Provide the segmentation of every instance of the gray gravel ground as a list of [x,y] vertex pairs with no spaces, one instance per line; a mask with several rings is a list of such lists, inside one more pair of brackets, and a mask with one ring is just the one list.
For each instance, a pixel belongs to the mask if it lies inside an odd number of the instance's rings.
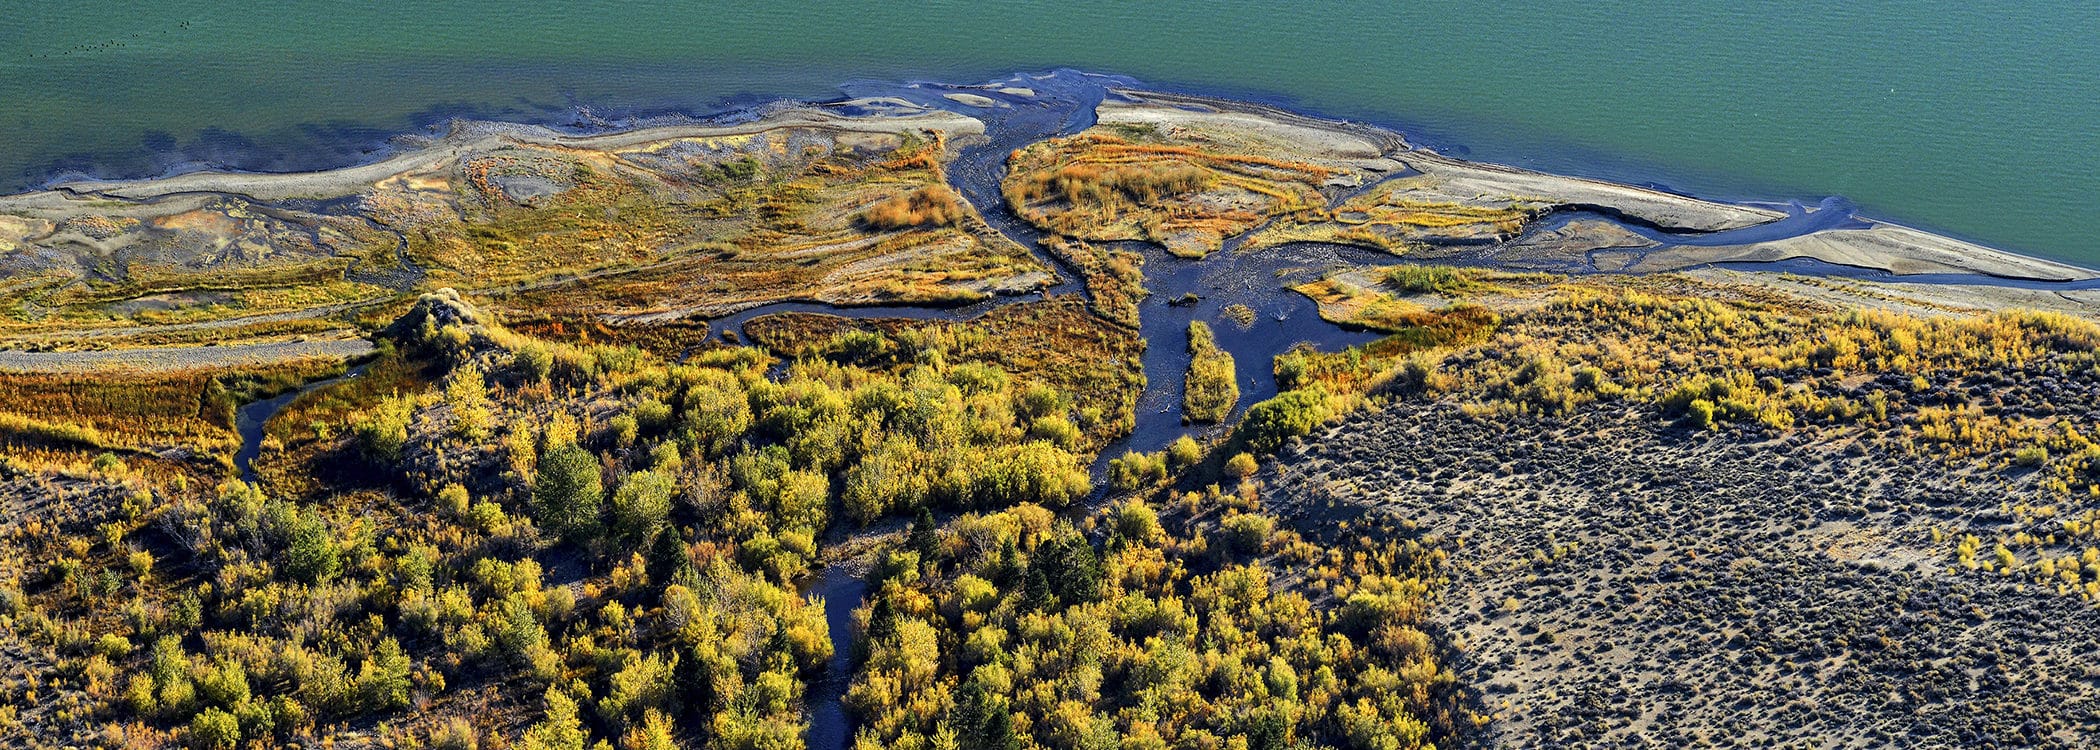
[[2032,474],[1955,466],[1884,451],[1855,430],[1778,439],[1668,427],[1654,412],[1595,410],[1571,417],[1474,421],[1450,405],[1401,403],[1358,414],[1282,455],[1266,475],[1268,505],[1285,517],[1317,528],[1368,512],[1396,514],[1453,541],[1452,584],[1442,609],[1446,633],[1467,655],[1459,669],[1495,717],[1486,744],[1511,747],[2090,747],[2100,736],[2100,608],[1986,572],[1952,570],[1951,543],[1931,540],[1931,525],[1971,526],[2009,501],[2042,497]]

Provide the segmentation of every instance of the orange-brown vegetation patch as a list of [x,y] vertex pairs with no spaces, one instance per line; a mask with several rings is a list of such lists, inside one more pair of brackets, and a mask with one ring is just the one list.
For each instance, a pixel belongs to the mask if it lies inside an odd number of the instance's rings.
[[241,402],[281,392],[312,379],[342,371],[342,362],[334,360],[308,360],[234,370],[203,370],[123,375],[0,374],[0,440],[9,450],[41,448],[85,452],[179,453],[205,457],[230,456],[240,442],[234,430],[234,411]]
[[1140,240],[1156,242],[1181,255],[1200,256],[1218,248],[1225,238],[1243,233],[1274,216],[1328,205],[1321,186],[1343,172],[1334,167],[1189,146],[1136,143],[1108,132],[1090,132],[1075,136],[1047,140],[1015,151],[1003,189],[1009,204],[1026,220],[1051,231],[1088,240]]
[[1025,250],[992,230],[944,184],[941,169],[945,138],[865,135],[849,143],[797,131],[702,147],[678,158],[664,150],[625,155],[611,166],[575,170],[567,191],[524,205],[505,203],[499,191],[486,209],[468,206],[465,231],[446,236],[450,266],[495,270],[513,286],[489,289],[496,306],[535,314],[707,315],[772,301],[802,298],[842,304],[962,302],[1038,286],[1051,277]]
[[1526,225],[1550,205],[1548,201],[1494,196],[1457,196],[1439,190],[1437,180],[1428,174],[1390,180],[1329,210],[1303,212],[1284,217],[1249,238],[1248,247],[1263,247],[1299,241],[1329,242],[1362,246],[1397,254],[1407,254],[1430,246],[1480,244],[1505,240],[1520,233]]
[[924,227],[952,226],[964,217],[966,211],[953,191],[943,184],[919,188],[908,195],[892,196],[863,211],[859,217],[863,225],[876,230],[885,231]]

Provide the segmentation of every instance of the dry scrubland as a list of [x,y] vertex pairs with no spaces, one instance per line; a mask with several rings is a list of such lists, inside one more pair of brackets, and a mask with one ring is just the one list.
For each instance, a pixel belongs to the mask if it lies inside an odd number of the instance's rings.
[[[1002,194],[1090,294],[995,305],[964,320],[902,320],[788,312],[755,318],[726,344],[700,318],[776,299],[944,304],[1043,286],[1052,273],[947,187],[943,166],[975,121],[930,113],[864,121],[797,109],[759,126],[564,138],[523,130],[461,133],[425,153],[340,173],[282,179],[207,175],[14,198],[0,218],[4,340],[17,349],[146,349],[173,362],[152,372],[0,372],[0,745],[113,747],[800,748],[827,683],[841,685],[857,748],[1413,748],[1475,746],[2079,746],[2100,723],[2100,501],[2095,324],[2078,296],[1727,273],[1577,276],[1433,266],[1295,269],[1288,281],[1332,324],[1384,334],[1365,346],[1248,362],[1222,347],[1255,313],[1238,305],[1164,343],[1139,338],[1148,295],[1138,240],[1190,257],[1315,239],[1422,257],[1472,254],[1534,269],[1576,259],[1668,266],[1683,256],[1593,253],[1641,245],[1598,225],[1535,231],[1553,211],[1597,207],[1650,225],[1705,232],[1776,219],[1773,212],[1445,159],[1377,131],[1167,96],[1104,104],[1099,127],[1016,150]],[[1213,430],[1088,471],[1100,453],[1136,428],[1146,379],[1182,378],[1189,421],[1224,420],[1248,371],[1273,373],[1281,392]],[[374,342],[366,356],[203,368],[169,345],[280,346],[353,331]],[[237,405],[298,390],[261,435],[250,483],[234,467]],[[829,603],[809,589],[825,570],[862,573],[862,601]],[[1899,245],[1867,260],[1933,270],[1949,245]],[[1144,373],[1146,346],[1188,347],[1188,372]],[[824,616],[829,604],[850,604],[850,639]],[[1859,253],[1857,237],[1837,234],[1823,249]]]
[[2088,321],[2039,312],[1929,318],[1837,311],[1770,296],[1716,302],[1743,291],[1660,277],[1560,283],[1526,277],[1476,287],[1476,294],[1505,310],[1493,334],[1476,345],[1413,352],[1370,381],[1379,407],[1307,434],[1265,475],[1264,503],[1312,528],[1373,520],[1407,523],[1424,543],[1450,551],[1450,585],[1435,623],[1463,657],[1463,674],[1494,721],[1483,739],[1513,746],[1737,745],[1747,742],[1857,746],[2080,746],[2100,716],[2090,655],[2100,643],[2100,549],[2093,536],[2100,449],[2092,440],[2097,328]]

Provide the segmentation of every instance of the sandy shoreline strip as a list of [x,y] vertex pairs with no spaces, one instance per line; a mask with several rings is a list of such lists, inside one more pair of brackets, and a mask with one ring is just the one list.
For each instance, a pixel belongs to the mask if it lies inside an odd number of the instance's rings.
[[267,342],[213,346],[177,346],[74,352],[42,352],[0,351],[0,373],[59,374],[166,372],[199,369],[221,369],[269,364],[304,359],[347,359],[371,353],[375,349],[371,342],[360,338]]
[[106,203],[109,198],[137,201],[149,201],[188,194],[244,196],[262,201],[335,198],[350,195],[397,175],[434,168],[472,152],[505,142],[606,150],[616,150],[656,142],[690,138],[721,138],[794,128],[822,128],[849,132],[892,133],[934,130],[967,135],[983,133],[984,124],[976,119],[942,110],[924,109],[909,114],[850,117],[818,106],[800,106],[752,122],[726,126],[672,125],[585,135],[564,134],[542,126],[507,123],[464,122],[430,147],[404,152],[370,164],[306,173],[240,173],[209,171],[135,181],[84,181],[62,184],[50,190],[0,197],[0,210],[56,219],[84,213],[121,214]]

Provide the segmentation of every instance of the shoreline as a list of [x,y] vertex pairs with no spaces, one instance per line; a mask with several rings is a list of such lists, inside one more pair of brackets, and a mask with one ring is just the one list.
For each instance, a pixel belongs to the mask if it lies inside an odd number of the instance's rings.
[[[167,163],[160,172],[101,178],[87,173],[102,165],[29,164],[0,192],[0,200],[85,185],[118,186],[183,179],[202,174],[254,177],[310,175],[364,168],[426,151],[451,137],[444,131],[464,125],[492,125],[541,131],[558,139],[589,138],[659,129],[732,128],[773,108],[823,108],[864,98],[858,92],[829,98],[781,96],[747,92],[724,96],[705,104],[677,103],[611,105],[609,118],[588,104],[504,110],[500,120],[475,119],[472,115],[430,115],[460,110],[439,108],[413,115],[401,127],[375,126],[366,131],[388,133],[382,138],[345,138],[324,144],[341,153],[358,153],[361,157],[333,166],[286,172],[234,170],[191,158]],[[1782,187],[1716,174],[1698,179],[1738,184],[1733,187],[1698,191],[1676,187],[1684,171],[1633,155],[1560,141],[1553,133],[1524,130],[1510,136],[1563,156],[1574,152],[1571,162],[1541,169],[1525,165],[1555,159],[1524,151],[1476,156],[1464,137],[1463,117],[1442,126],[1396,114],[1376,114],[1364,117],[1329,117],[1292,94],[1268,89],[1139,80],[1112,73],[1089,74],[1121,82],[1112,88],[1141,88],[1149,96],[1229,103],[1268,114],[1386,131],[1402,136],[1413,148],[1476,164],[1491,164],[1620,185],[1662,194],[1745,207],[1783,205],[1807,193],[1787,194]],[[1986,238],[1936,226],[1928,217],[1873,213],[1870,204],[1862,218],[2016,256],[2100,274],[2100,259],[2084,261],[2035,250],[1998,246]],[[981,85],[993,88],[1017,78],[1076,70],[1056,68],[1021,72],[1007,79],[992,78]],[[830,88],[843,92],[857,92],[870,82],[850,78]],[[139,151],[129,157],[150,161],[157,152]],[[897,85],[935,84],[935,79],[911,79]]]
[[982,132],[982,122],[952,113],[928,110],[909,115],[852,116],[831,112],[826,107],[855,104],[859,99],[782,108],[781,114],[734,125],[661,125],[581,135],[563,133],[541,125],[494,121],[454,121],[451,132],[435,139],[426,147],[393,153],[377,161],[334,169],[303,172],[248,172],[208,170],[137,180],[85,180],[56,183],[43,190],[0,196],[0,211],[58,211],[81,208],[67,202],[121,199],[147,205],[188,196],[236,195],[263,201],[318,200],[346,197],[360,188],[409,172],[435,167],[484,146],[506,140],[536,145],[615,150],[658,141],[688,138],[718,138],[758,134],[774,130],[803,127],[867,133],[895,133],[916,130],[941,130],[970,134]]
[[[448,131],[432,135],[405,131],[395,134],[373,160],[336,168],[299,172],[245,172],[210,168],[136,179],[52,180],[41,189],[0,196],[0,214],[52,218],[112,199],[135,202],[126,213],[153,214],[156,207],[180,209],[186,198],[197,202],[228,194],[269,202],[341,199],[386,178],[438,165],[499,139],[563,147],[615,149],[668,139],[726,137],[797,127],[831,128],[849,132],[896,132],[912,129],[940,130],[967,136],[983,134],[983,122],[964,113],[875,93],[821,100],[783,99],[708,113],[651,114],[591,127],[563,127],[547,120],[495,121],[455,119],[426,126]],[[1339,132],[1385,145],[1389,152],[1488,178],[1498,186],[1540,181],[1592,189],[1657,205],[1698,205],[1711,212],[1739,214],[1689,228],[1707,231],[1744,228],[1787,215],[1770,207],[1787,201],[1714,199],[1645,181],[1628,181],[1550,172],[1445,153],[1465,146],[1424,142],[1405,130],[1374,122],[1328,118],[1294,109],[1276,97],[1226,98],[1169,85],[1152,88],[1128,79],[1104,76],[1112,93],[1181,107],[1250,116],[1286,125]],[[1870,248],[1797,248],[1805,237],[1742,246],[1658,247],[1613,272],[1648,273],[1687,270],[1723,264],[1782,263],[1803,258],[1894,275],[1961,274],[2035,282],[2073,282],[2100,278],[2100,268],[2042,255],[2021,252],[1930,229],[1929,222],[1891,220],[1855,213],[1870,228],[1917,243],[1931,258],[1880,262]],[[948,97],[953,104],[981,107],[982,103]],[[1120,104],[1112,101],[1101,104],[1102,112]],[[1648,256],[1659,254],[1663,261],[1648,263]]]

